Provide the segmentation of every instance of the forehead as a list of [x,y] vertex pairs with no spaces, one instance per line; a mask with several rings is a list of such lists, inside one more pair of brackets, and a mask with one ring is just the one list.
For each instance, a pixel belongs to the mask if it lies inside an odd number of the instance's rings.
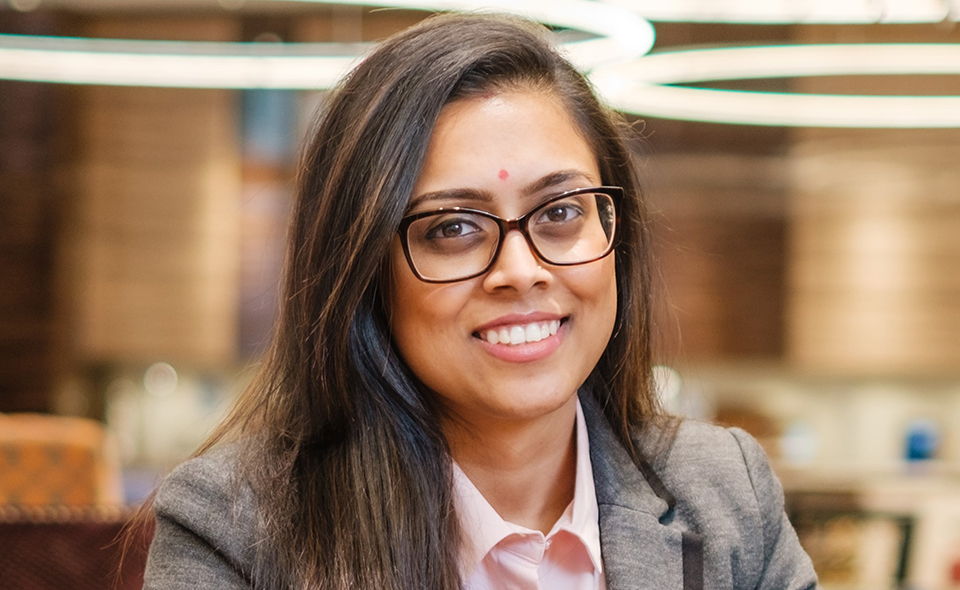
[[559,99],[551,94],[537,91],[502,91],[489,96],[479,96],[454,101],[442,110],[429,142],[426,157],[412,197],[427,192],[457,188],[468,188],[501,192],[509,192],[560,170],[580,170],[598,183],[600,179],[596,156],[571,115]]

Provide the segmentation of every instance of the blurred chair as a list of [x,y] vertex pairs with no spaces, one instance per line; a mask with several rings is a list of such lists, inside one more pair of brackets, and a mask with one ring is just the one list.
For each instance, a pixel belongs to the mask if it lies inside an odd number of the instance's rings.
[[117,540],[132,511],[124,506],[118,455],[111,438],[99,422],[85,419],[31,414],[0,414],[0,587],[33,590],[122,590],[141,587],[143,566],[149,534],[133,543],[124,563],[124,577],[116,575],[123,544]]
[[107,433],[99,422],[87,419],[33,414],[0,414],[0,506],[9,506],[21,508],[115,506],[123,504],[118,454]]

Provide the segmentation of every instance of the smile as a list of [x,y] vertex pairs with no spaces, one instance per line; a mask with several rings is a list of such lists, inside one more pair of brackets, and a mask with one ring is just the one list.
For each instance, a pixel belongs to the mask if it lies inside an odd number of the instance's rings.
[[515,346],[527,343],[537,342],[556,334],[560,326],[560,320],[551,320],[508,326],[503,326],[496,328],[482,331],[479,336],[492,345],[501,344]]

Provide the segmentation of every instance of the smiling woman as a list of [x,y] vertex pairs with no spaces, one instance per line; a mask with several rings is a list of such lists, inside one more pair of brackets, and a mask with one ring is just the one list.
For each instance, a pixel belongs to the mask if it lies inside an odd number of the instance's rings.
[[660,412],[651,384],[650,289],[645,209],[620,120],[599,104],[588,83],[552,47],[543,28],[513,18],[474,15],[435,17],[386,41],[346,78],[326,104],[304,156],[290,236],[281,320],[262,370],[229,419],[192,460],[173,471],[152,502],[157,526],[145,577],[147,588],[599,589],[682,588],[813,588],[817,580],[784,513],[782,492],[757,444],[743,432],[672,419]]
[[[429,241],[431,245],[408,247],[406,259],[395,245],[391,264],[392,282],[387,306],[391,311],[391,329],[398,352],[419,380],[438,397],[444,433],[458,463],[476,484],[474,463],[498,455],[497,463],[508,472],[527,473],[521,464],[544,457],[563,458],[572,440],[577,390],[596,365],[613,331],[617,306],[615,257],[605,257],[614,236],[603,232],[594,193],[575,195],[570,191],[602,184],[595,155],[561,103],[546,91],[511,89],[486,97],[463,98],[445,107],[438,118],[411,201],[412,211],[421,215],[440,207],[441,212],[462,207],[479,207],[503,217],[523,219],[525,231],[505,231],[480,214],[465,215],[463,211],[418,218],[419,226],[436,220],[448,224],[441,238],[429,224],[426,232],[408,229],[406,244]],[[569,502],[569,491],[552,485],[552,479],[520,477],[511,491],[500,473],[485,469],[493,478],[488,487],[496,492],[527,496],[549,504],[551,492],[559,496],[548,513],[519,519],[544,522],[539,528],[546,534]],[[517,422],[554,422],[549,431],[569,433],[540,440],[545,429],[515,428]],[[458,282],[428,283],[418,277],[413,268],[426,268]],[[574,255],[583,241],[587,252],[570,260],[582,264],[559,266],[545,261]],[[498,170],[512,168],[510,179],[500,180]],[[537,493],[529,486],[538,484],[546,488]],[[540,337],[543,323],[547,328],[547,338]]]

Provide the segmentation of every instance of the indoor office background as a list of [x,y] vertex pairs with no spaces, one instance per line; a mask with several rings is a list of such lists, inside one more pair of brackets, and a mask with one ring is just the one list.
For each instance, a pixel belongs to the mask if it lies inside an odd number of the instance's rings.
[[[658,274],[659,384],[666,405],[678,414],[744,427],[762,442],[785,486],[789,513],[826,589],[960,589],[960,128],[810,127],[692,122],[631,113],[637,136],[635,147],[652,213]],[[150,88],[0,80],[0,446],[0,586],[17,569],[15,588],[106,588],[117,548],[107,547],[132,506],[146,498],[162,473],[184,459],[205,438],[249,379],[270,336],[299,143],[323,97],[323,91]],[[374,42],[423,18],[417,10],[238,0],[11,0],[0,5],[0,33],[125,39],[276,42]],[[960,4],[917,0],[911,6],[939,5],[943,16],[884,23],[883,6],[903,9],[904,2],[836,2],[854,14],[844,23],[800,17],[750,25],[722,18],[655,18],[655,53],[691,48],[831,44],[960,42]],[[953,74],[780,77],[704,82],[690,86],[723,90],[847,95],[960,96],[960,76]],[[136,572],[121,581],[136,588]]]

